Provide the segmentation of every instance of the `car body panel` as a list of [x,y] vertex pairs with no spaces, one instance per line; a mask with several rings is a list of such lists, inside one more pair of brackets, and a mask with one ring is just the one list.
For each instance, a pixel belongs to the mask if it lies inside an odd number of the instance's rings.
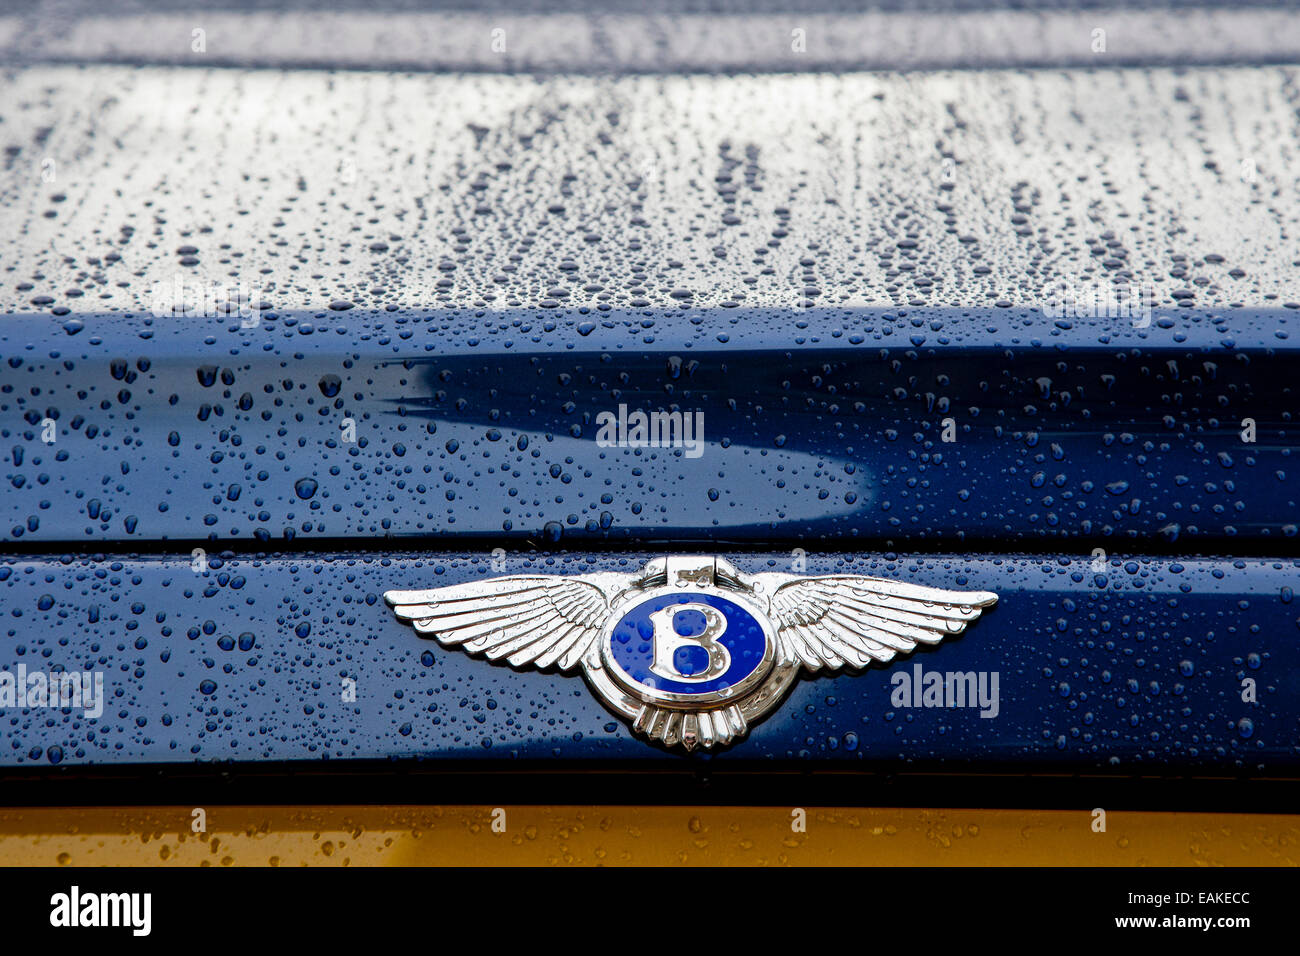
[[[340,760],[472,761],[485,768],[635,766],[954,772],[1003,770],[1116,774],[1289,777],[1300,767],[1300,645],[1293,594],[1298,561],[1112,558],[1097,569],[1086,559],[936,555],[919,558],[807,554],[806,574],[858,573],[948,588],[995,590],[1001,600],[968,632],[862,672],[800,678],[787,700],[736,744],[715,754],[683,755],[646,742],[604,707],[579,676],[510,669],[418,637],[386,609],[380,595],[390,587],[434,587],[506,573],[587,573],[640,568],[639,554],[416,554],[213,556],[197,574],[188,558],[113,557],[7,561],[0,571],[7,620],[0,672],[100,672],[108,704],[94,721],[75,708],[27,708],[8,715],[0,766],[17,769],[291,762],[325,768]],[[930,673],[973,673],[989,693],[978,705],[938,706],[921,689]],[[744,573],[791,568],[791,554],[727,554]]]
[[[1294,815],[1110,812],[1106,834],[1094,833],[1086,811],[821,807],[806,808],[807,831],[792,833],[790,808],[739,806],[477,806],[426,804],[390,807],[362,806],[323,807],[229,806],[210,809],[204,833],[194,834],[192,807],[26,808],[0,815],[0,865],[289,866],[462,866],[505,865],[698,866],[857,865],[880,866],[1054,866],[1067,859],[1087,866],[1296,866],[1300,836]],[[508,830],[494,833],[491,824],[503,814]]]
[[[6,443],[0,522],[10,543],[78,545],[174,540],[200,545],[294,539],[411,538],[440,543],[475,538],[579,547],[611,541],[852,541],[920,545],[972,539],[991,552],[1054,541],[1061,551],[1187,549],[1246,554],[1286,548],[1300,527],[1293,457],[1296,448],[1295,311],[1171,311],[1140,330],[1107,319],[1055,321],[1025,310],[806,310],[798,315],[745,309],[557,315],[523,309],[500,312],[262,314],[223,319],[182,316],[12,317],[0,331],[0,439]],[[609,419],[668,412],[677,414],[679,447],[629,447],[626,431],[601,431]]]
[[322,311],[338,300],[377,310],[545,308],[555,319],[579,310],[746,306],[802,312],[808,305],[863,307],[1033,308],[1059,287],[1151,290],[1157,309],[1277,308],[1296,301],[1292,159],[1296,70],[1287,64],[1195,68],[1112,68],[1099,56],[1088,69],[632,77],[215,69],[198,57],[188,67],[18,66],[1,76],[4,221],[0,257],[15,268],[0,288],[0,309],[61,314],[146,313],[177,279],[208,294],[244,288],[279,311]]
[[[398,31],[371,10],[213,13],[206,55],[184,10],[104,12],[76,3],[0,15],[0,211],[0,671],[98,671],[107,705],[93,721],[71,708],[6,707],[0,765],[12,803],[93,800],[95,780],[126,778],[157,802],[159,781],[191,775],[218,801],[229,779],[281,772],[312,800],[345,799],[331,773],[434,782],[418,799],[444,799],[451,775],[519,771],[521,801],[554,772],[581,798],[604,771],[700,782],[731,773],[730,802],[772,803],[819,775],[849,779],[843,803],[892,804],[868,779],[919,776],[927,804],[990,802],[972,779],[1007,773],[994,802],[1026,801],[1026,781],[1097,775],[1114,788],[1226,777],[1234,807],[1261,810],[1260,787],[1300,777],[1295,454],[1297,36],[1291,9],[1119,11],[855,11],[831,2],[808,23],[808,57],[794,57],[792,25],[770,9],[740,32],[737,11],[708,9],[683,29],[613,2],[604,21],[548,11],[506,24],[508,56],[483,52],[496,12],[406,11]],[[732,748],[709,754],[670,753],[637,737],[574,676],[516,671],[444,649],[395,620],[380,595],[512,573],[631,569],[661,553],[720,554],[749,571],[842,572],[997,592],[1000,602],[964,635],[860,674],[801,678],[786,701]],[[1233,861],[1242,841],[1291,863],[1287,820],[1214,831],[1161,818],[1100,839],[1078,814],[1043,824],[1079,837],[1032,844],[1023,860],[1096,854],[1170,826],[1197,862]],[[704,413],[705,453],[597,445],[596,416],[620,408]],[[922,671],[999,675],[998,712],[895,704],[895,678]],[[1014,824],[880,811],[867,829],[907,833],[905,848]],[[216,827],[269,826],[302,834],[320,821],[252,811]],[[1087,316],[1060,302],[1119,296],[1121,308]],[[1068,799],[1111,806],[1121,791],[1075,789]]]

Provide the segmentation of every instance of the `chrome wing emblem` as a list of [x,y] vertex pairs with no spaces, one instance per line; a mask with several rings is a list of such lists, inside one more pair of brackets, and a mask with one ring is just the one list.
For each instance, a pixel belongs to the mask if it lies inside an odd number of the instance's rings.
[[579,667],[598,697],[639,732],[669,747],[725,746],[745,736],[750,725],[776,708],[801,671],[820,672],[879,664],[963,630],[998,599],[994,592],[945,590],[859,575],[811,577],[780,573],[744,575],[721,557],[671,557],[652,559],[638,574],[606,573],[579,576],[515,575],[426,590],[388,591],[384,597],[399,619],[444,645],[518,667],[554,668],[567,673]]

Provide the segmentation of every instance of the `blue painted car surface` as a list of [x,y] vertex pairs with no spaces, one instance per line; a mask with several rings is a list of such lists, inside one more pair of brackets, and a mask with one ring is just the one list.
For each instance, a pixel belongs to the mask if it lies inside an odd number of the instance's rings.
[[[387,611],[380,594],[395,583],[436,587],[501,573],[483,554],[414,555],[395,547],[394,553],[210,558],[208,569],[195,575],[187,557],[96,557],[7,561],[0,571],[7,616],[0,670],[105,672],[108,700],[96,721],[73,709],[31,708],[6,716],[2,763],[14,768],[278,761],[310,766],[328,760],[473,760],[485,766],[704,765],[792,769],[816,767],[886,771],[996,771],[1293,776],[1300,765],[1300,660],[1294,591],[1300,560],[1111,559],[1098,572],[1090,560],[1042,557],[809,555],[807,573],[860,573],[939,586],[998,590],[1002,598],[969,633],[861,673],[799,679],[787,701],[736,744],[716,754],[670,752],[646,743],[600,704],[578,676],[511,670],[420,639]],[[637,568],[642,553],[506,556],[506,572],[571,574]],[[986,674],[982,697],[953,708],[926,696],[926,674]],[[788,567],[788,554],[742,553],[728,556],[747,573]],[[1242,700],[1245,680],[1256,684],[1255,703]],[[354,681],[355,701],[340,691]]]
[[[273,765],[318,775],[350,767],[599,770],[853,771],[1272,778],[1300,778],[1297,435],[1296,81],[1300,12],[1275,2],[1238,7],[956,3],[822,4],[791,22],[785,5],[674,4],[672,23],[620,0],[519,14],[445,4],[377,11],[347,2],[274,14],[239,0],[210,15],[201,55],[186,2],[114,9],[74,1],[0,12],[0,727],[0,778],[37,780],[196,773],[205,781]],[[741,741],[714,753],[674,753],[638,737],[573,675],[514,670],[441,648],[396,619],[381,595],[515,573],[632,570],[661,554],[722,555],[746,572],[856,573],[999,595],[968,632],[854,675],[807,677]],[[678,447],[630,447],[623,424],[639,413],[675,413],[699,427]],[[972,701],[933,706],[934,675],[973,674]],[[82,706],[49,706],[52,685],[80,693]]]
[[[8,491],[0,500],[7,540],[29,544],[162,541],[261,542],[299,538],[415,537],[445,548],[467,537],[572,546],[618,541],[799,541],[814,547],[855,540],[917,544],[979,539],[998,551],[1054,540],[1062,550],[1169,547],[1250,555],[1252,547],[1284,548],[1300,526],[1294,464],[1298,312],[1288,310],[1171,311],[1142,330],[1104,320],[1054,321],[1035,310],[808,310],[801,313],[685,310],[568,314],[537,311],[262,314],[259,327],[196,317],[12,317],[0,333],[0,409]],[[702,414],[704,456],[680,448],[601,447],[597,418],[620,409]],[[46,445],[40,423],[49,420],[61,439]]]
[[[0,584],[6,610],[0,672],[105,674],[101,713],[36,706],[9,712],[1,761],[10,768],[393,759],[619,762],[850,766],[875,769],[1291,775],[1300,763],[1300,614],[1292,600],[1300,561],[1284,554],[1295,533],[1290,312],[1171,313],[1146,329],[1104,330],[1015,311],[813,311],[785,316],[681,311],[660,314],[268,315],[251,330],[234,321],[132,317],[11,319],[2,339],[7,548]],[[865,573],[942,587],[997,591],[1001,600],[970,633],[862,673],[799,680],[787,703],[718,755],[678,756],[639,740],[572,675],[515,672],[424,641],[391,616],[380,596],[389,587],[434,587],[499,574],[629,570],[660,548],[725,553],[743,569]],[[703,410],[705,451],[599,446],[595,412],[620,406]],[[978,696],[955,708],[925,697],[926,674],[978,673]],[[1243,443],[1240,418],[1255,410],[1259,441]],[[959,422],[954,442],[940,438],[943,418]]]

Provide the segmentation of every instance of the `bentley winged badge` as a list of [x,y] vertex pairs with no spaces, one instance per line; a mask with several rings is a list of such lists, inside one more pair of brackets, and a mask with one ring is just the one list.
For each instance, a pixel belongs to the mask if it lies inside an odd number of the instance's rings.
[[777,706],[802,670],[813,672],[865,668],[960,632],[998,599],[995,593],[953,591],[858,575],[802,576],[784,573],[743,574],[719,557],[671,556],[650,560],[639,573],[600,573],[576,576],[514,575],[426,590],[393,590],[384,595],[398,618],[445,645],[517,667],[554,668],[567,673],[579,667],[599,698],[640,733],[669,747],[721,747],[743,738],[749,727]]

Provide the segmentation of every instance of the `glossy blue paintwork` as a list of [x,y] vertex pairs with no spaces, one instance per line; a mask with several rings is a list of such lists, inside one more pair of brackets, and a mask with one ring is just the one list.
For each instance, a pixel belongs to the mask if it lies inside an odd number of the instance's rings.
[[[537,758],[556,770],[593,757],[656,764],[757,762],[767,768],[803,766],[811,760],[845,768],[1079,770],[1123,773],[1292,775],[1300,764],[1300,631],[1293,594],[1300,564],[1293,560],[1109,560],[1100,574],[1080,560],[950,555],[917,560],[810,554],[808,573],[858,572],[943,586],[996,590],[1002,600],[965,634],[861,675],[800,679],[789,699],[736,746],[716,756],[670,754],[638,739],[598,702],[579,677],[513,670],[441,648],[395,620],[379,596],[385,588],[445,585],[498,573],[484,555],[415,556],[405,553],[392,557],[278,557],[214,561],[201,576],[186,561],[157,558],[7,562],[0,573],[4,608],[0,668],[102,670],[111,702],[98,722],[50,709],[4,712],[0,764],[13,768],[63,765],[379,758],[477,759],[506,762]],[[997,672],[998,715],[982,718],[976,708],[903,708],[891,702],[896,674],[923,670]],[[643,554],[507,555],[506,572],[574,573],[639,567]],[[743,572],[789,568],[789,555],[730,554]],[[356,702],[343,701],[343,680],[355,680]],[[1255,683],[1257,703],[1242,701],[1246,679]]]
[[[16,316],[0,325],[0,442],[4,448],[0,525],[7,541],[21,544],[100,543],[122,547],[146,540],[221,541],[403,536],[452,545],[470,535],[577,548],[600,540],[693,542],[785,539],[811,542],[981,540],[1009,550],[1021,541],[1110,539],[1131,546],[1249,553],[1254,543],[1282,549],[1300,525],[1295,476],[1295,310],[1173,311],[1140,330],[1124,319],[1054,320],[1027,309],[610,311],[521,310],[264,315],[259,328],[241,329],[238,319]],[[671,450],[597,447],[596,416],[619,407],[703,411],[705,446],[699,459]],[[58,425],[53,446],[41,440],[46,418]],[[1245,419],[1256,422],[1255,444],[1240,437]],[[956,441],[941,440],[949,417]]]
[[[23,707],[1,710],[0,767],[389,758],[659,762],[705,761],[911,769],[1293,774],[1300,763],[1300,614],[1291,600],[1300,565],[1290,554],[1300,516],[1290,462],[1296,446],[1294,311],[1175,312],[1142,329],[1111,320],[1054,322],[1031,310],[682,310],[264,314],[258,328],[242,329],[237,319],[10,316],[0,328],[1,513],[8,552],[0,569],[0,669],[101,671],[110,697],[102,717]],[[724,553],[744,570],[790,570],[793,547],[807,550],[807,572],[851,571],[998,592],[1002,600],[962,637],[857,676],[808,678],[742,743],[718,755],[673,755],[637,739],[576,677],[514,671],[441,649],[396,621],[379,597],[385,589],[429,587],[519,570],[566,573],[637,566],[662,548]],[[595,416],[619,406],[704,412],[704,453],[597,446]],[[969,708],[898,707],[892,680],[922,670],[998,673],[997,717]],[[514,553],[492,570],[487,547],[567,548],[554,556]],[[298,552],[251,557],[287,538]],[[1257,442],[1241,441],[1244,418],[1256,420]],[[957,441],[941,441],[942,419],[953,418]],[[726,541],[745,541],[758,552],[729,554]],[[1088,552],[1100,544],[1108,552],[1095,572]],[[343,681],[356,681],[356,701],[343,701]]]

